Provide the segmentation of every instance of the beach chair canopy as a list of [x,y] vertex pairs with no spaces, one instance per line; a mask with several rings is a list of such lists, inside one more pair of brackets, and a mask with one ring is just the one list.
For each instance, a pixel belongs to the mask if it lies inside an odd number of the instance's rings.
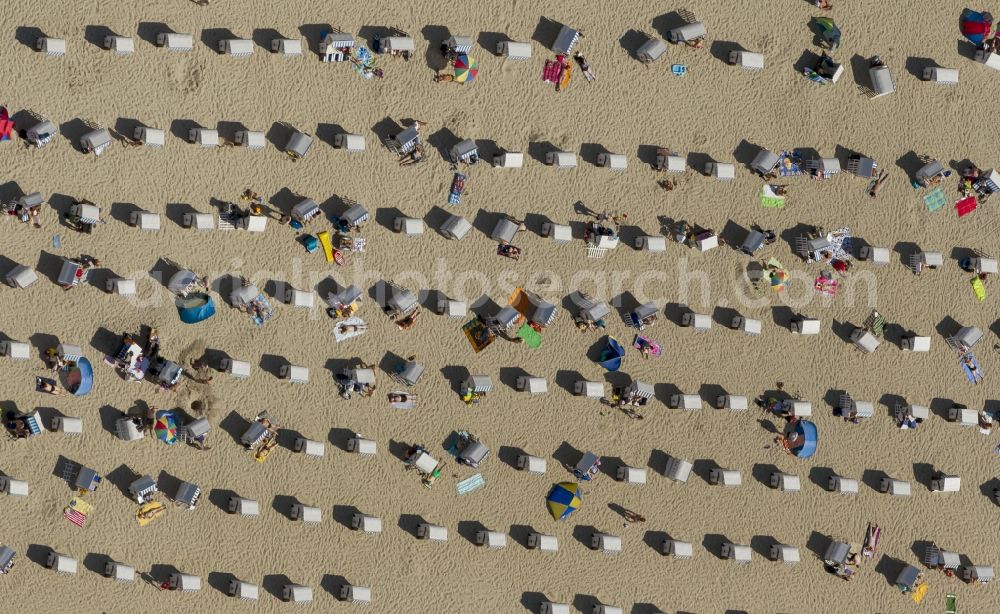
[[219,51],[224,54],[236,57],[247,57],[253,54],[254,48],[253,40],[243,39],[224,39],[219,42]]
[[368,587],[364,587],[344,584],[341,588],[340,593],[343,600],[356,603],[367,604],[371,602],[371,589]]
[[859,482],[858,480],[835,475],[829,477],[828,486],[829,490],[845,494],[857,494],[859,490]]
[[774,488],[787,492],[799,492],[801,486],[801,482],[799,476],[791,474],[779,472],[773,472],[770,477],[770,485]]
[[571,226],[547,222],[543,224],[542,234],[552,239],[554,242],[562,244],[571,242],[573,238]]
[[23,207],[28,208],[40,205],[45,202],[45,196],[40,192],[35,192],[25,194],[18,198],[16,202]]
[[645,484],[647,480],[647,473],[645,468],[625,466],[620,466],[616,472],[616,476],[619,481],[623,481],[632,484]]
[[530,474],[540,475],[545,473],[547,468],[547,463],[545,458],[523,454],[519,454],[516,460],[516,464],[518,469],[527,471]]
[[402,370],[398,374],[399,379],[408,385],[415,385],[424,373],[425,369],[422,365],[412,361],[408,361],[402,366]]
[[293,444],[293,451],[300,452],[307,456],[320,457],[324,456],[325,450],[323,442],[297,437]]
[[440,229],[441,234],[450,239],[457,240],[461,240],[472,228],[472,224],[463,217],[453,214],[443,223]]
[[145,502],[149,496],[158,491],[156,482],[150,475],[145,475],[133,481],[129,486],[128,490],[131,497],[141,502]]
[[58,573],[71,574],[76,574],[77,570],[78,564],[76,559],[67,555],[62,554],[51,551],[48,556],[47,561],[47,566]]
[[300,222],[305,223],[322,214],[320,207],[314,200],[307,198],[301,201],[292,207],[291,214],[294,219]]
[[138,429],[138,425],[130,418],[119,418],[115,424],[115,434],[121,439],[127,441],[132,441],[144,438],[143,432]]
[[310,603],[313,599],[313,595],[311,587],[294,584],[285,584],[282,590],[282,600],[295,603]]
[[761,334],[762,328],[762,323],[760,320],[739,316],[739,323],[738,328],[748,335],[756,336]]
[[728,469],[716,468],[711,470],[710,469],[709,480],[710,483],[724,486],[732,488],[742,485],[742,477],[739,471]]
[[349,439],[347,447],[348,451],[357,453],[361,455],[371,456],[377,454],[377,443],[373,440],[368,439],[358,436]]
[[334,136],[334,146],[338,148],[344,149],[350,152],[361,152],[365,150],[365,141],[363,136],[358,134],[344,133],[339,133]]
[[972,266],[977,274],[987,273],[988,274],[994,274],[998,273],[998,259],[983,257],[972,258]]
[[528,534],[527,543],[528,547],[532,549],[536,549],[543,552],[558,552],[558,540],[555,536],[542,534],[535,532],[533,532]]
[[751,169],[761,175],[765,175],[774,170],[778,163],[780,157],[775,153],[767,149],[763,149],[756,154],[751,164]]
[[29,141],[41,146],[51,141],[58,132],[56,125],[51,120],[42,120],[27,130],[26,135]]
[[748,70],[760,70],[764,68],[764,56],[760,53],[739,50],[737,51],[731,51],[729,55],[729,62],[742,68]]
[[493,389],[491,377],[485,375],[470,375],[463,384],[466,389],[470,389],[474,392],[488,392]]
[[228,590],[228,594],[241,600],[252,601],[256,601],[259,596],[259,587],[254,584],[233,579],[230,582]]
[[185,227],[200,231],[210,230],[214,229],[214,219],[212,215],[208,213],[185,213],[183,215],[182,222]]
[[633,380],[626,388],[624,392],[626,397],[634,397],[650,399],[654,397],[654,385],[640,380]]
[[728,542],[722,545],[722,555],[726,558],[732,559],[738,563],[748,563],[751,561],[752,553],[751,547],[747,545],[741,545],[729,543]]
[[35,271],[30,267],[23,265],[15,265],[7,274],[5,278],[6,283],[13,287],[23,289],[30,286],[38,281],[38,277]]
[[313,141],[312,136],[296,130],[289,139],[285,148],[286,153],[296,158],[301,158],[305,156],[311,148]]
[[698,331],[706,331],[710,329],[712,323],[711,316],[707,314],[701,314],[690,312],[688,312],[682,315],[682,325],[692,327]]
[[[197,279],[196,274],[192,271],[186,269],[182,269],[173,274],[168,282],[168,290],[175,294],[181,295],[185,295],[191,290]],[[236,295],[237,291],[235,289],[233,294]],[[252,296],[256,297],[256,293]]]
[[851,335],[851,340],[858,348],[867,353],[872,353],[877,349],[881,342],[877,337],[867,330],[856,328]]
[[966,326],[959,329],[959,330],[953,337],[954,340],[966,348],[971,348],[977,344],[984,336],[981,330],[973,326]]
[[595,532],[592,537],[591,546],[593,549],[611,553],[616,553],[621,551],[622,547],[621,537],[605,533],[601,533]]
[[186,34],[167,32],[157,34],[157,45],[161,46],[173,51],[189,51],[193,49],[193,36],[190,34]]
[[508,243],[512,241],[518,231],[519,225],[509,218],[503,217],[497,221],[491,234],[491,238],[503,243]]
[[161,227],[161,219],[159,214],[147,211],[133,211],[129,217],[131,224],[143,230],[150,231],[158,231]]
[[163,147],[165,143],[165,130],[144,126],[137,126],[133,134],[133,138],[150,147]]
[[517,389],[534,394],[542,394],[548,392],[547,384],[547,380],[543,377],[523,376],[519,376],[516,381]]
[[703,23],[699,21],[695,21],[672,29],[667,33],[667,38],[671,43],[688,42],[703,38],[707,35],[707,30]]
[[569,55],[580,37],[580,32],[563,24],[551,48],[554,53],[558,55]]
[[887,248],[869,246],[865,245],[859,251],[859,256],[864,260],[868,260],[877,265],[883,266],[889,263],[891,255],[891,251]]
[[328,294],[327,302],[332,307],[337,307],[349,305],[360,299],[362,292],[356,285],[351,285],[341,289],[335,293],[332,292]]
[[660,58],[667,50],[667,43],[658,38],[650,38],[641,45],[636,51],[636,55],[639,60],[645,63],[650,63]]
[[821,321],[817,319],[805,318],[801,318],[792,321],[791,326],[792,332],[804,335],[816,335],[820,333],[821,329]]
[[575,153],[566,151],[551,151],[546,154],[546,164],[564,169],[573,168],[577,167],[577,157]]
[[470,441],[462,451],[457,455],[457,461],[461,464],[467,465],[474,468],[478,468],[481,463],[489,456],[491,450],[480,441]]
[[439,466],[439,462],[427,452],[420,452],[413,461],[413,465],[422,473],[427,474],[431,474]]
[[451,158],[455,161],[461,161],[474,162],[478,157],[478,149],[474,140],[470,139],[465,139],[454,145],[450,151]]
[[602,382],[592,381],[585,381],[581,380],[576,382],[574,385],[574,393],[589,398],[602,398],[604,395],[604,386]]
[[413,38],[408,36],[393,36],[381,40],[381,45],[387,52],[411,52],[415,51],[415,42]]
[[918,352],[927,352],[930,350],[931,338],[926,336],[908,335],[901,338],[901,346],[903,350]]
[[301,39],[283,39],[280,38],[271,40],[271,51],[286,56],[301,56],[303,53]]
[[320,508],[311,506],[302,505],[297,503],[292,506],[291,513],[293,519],[297,519],[309,523],[317,523],[321,522],[322,513]]
[[671,154],[664,157],[663,161],[661,165],[666,172],[671,173],[682,173],[686,171],[687,163],[685,156]]
[[60,431],[66,434],[82,434],[83,430],[83,423],[81,418],[64,416],[60,416],[53,419],[53,429]]
[[369,212],[364,206],[358,203],[351,206],[338,218],[340,222],[350,227],[356,226],[368,220],[369,218]]
[[683,560],[691,559],[693,556],[693,544],[690,542],[668,539],[663,542],[663,554],[672,556],[676,559]]
[[985,49],[978,49],[974,55],[974,59],[989,68],[996,70],[1000,70],[1000,54],[995,53]]
[[322,42],[325,46],[337,49],[352,48],[356,45],[356,40],[352,34],[343,32],[329,32],[324,38]]
[[180,504],[185,505],[190,509],[194,509],[202,491],[197,485],[190,482],[182,482],[178,488],[174,501]]
[[281,378],[294,383],[307,383],[309,378],[309,369],[306,367],[287,364],[281,366],[279,370],[279,374]]
[[851,552],[851,546],[847,542],[839,541],[831,541],[826,550],[823,556],[823,561],[833,564],[844,564]]
[[73,484],[75,488],[79,490],[94,491],[102,481],[101,476],[94,470],[84,466],[80,466]]
[[391,140],[400,153],[407,153],[413,149],[416,144],[420,142],[419,127],[416,123],[405,128]]
[[502,41],[497,44],[496,51],[497,54],[512,60],[525,60],[532,58],[532,47],[530,42]]
[[801,558],[799,549],[796,547],[784,544],[775,544],[771,546],[770,552],[772,560],[781,561],[788,564],[792,564],[800,562]]
[[917,170],[915,175],[917,180],[922,183],[926,183],[945,172],[945,169],[941,162],[936,160],[932,160],[924,166]]
[[168,582],[170,586],[176,589],[187,592],[192,591],[199,591],[201,588],[201,577],[190,574],[178,573],[174,573],[169,576]]
[[898,575],[895,582],[897,587],[909,590],[913,589],[921,572],[916,566],[908,565],[902,569]]
[[874,97],[879,97],[895,92],[895,83],[887,66],[882,65],[869,68],[869,74],[873,90],[875,94]]
[[220,143],[220,138],[217,130],[204,128],[192,128],[189,132],[189,141],[202,147],[218,147]]
[[359,513],[353,515],[351,523],[354,529],[367,533],[381,533],[382,529],[382,520],[377,517]]
[[671,404],[674,408],[689,410],[696,410],[701,409],[702,403],[700,396],[696,394],[676,394],[671,396]]
[[134,52],[134,39],[130,37],[112,36],[106,36],[104,40],[104,47],[112,51],[118,55],[126,55]]
[[29,486],[27,481],[22,480],[6,476],[0,476],[0,491],[5,492],[10,496],[23,497],[27,497],[29,494]]
[[979,565],[975,566],[966,567],[963,577],[967,577],[969,579],[976,580],[981,583],[987,583],[993,580],[995,576],[995,574],[993,566],[986,566]]
[[0,341],[0,356],[5,356],[13,360],[26,360],[30,358],[30,345],[25,342],[21,342],[10,340]]
[[938,492],[959,492],[961,485],[961,480],[960,476],[945,475],[941,474],[932,478],[931,483],[931,490]]
[[476,544],[485,546],[490,549],[500,549],[506,547],[506,533],[501,531],[479,531],[476,535]]
[[105,128],[100,128],[88,132],[81,136],[80,141],[80,146],[85,152],[99,154],[113,141],[109,130]]

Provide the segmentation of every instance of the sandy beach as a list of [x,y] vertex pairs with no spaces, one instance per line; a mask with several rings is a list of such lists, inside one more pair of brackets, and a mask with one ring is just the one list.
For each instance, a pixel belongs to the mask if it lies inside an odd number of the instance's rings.
[[[336,595],[343,583],[372,587],[371,612],[536,612],[542,601],[564,602],[587,614],[597,602],[635,613],[939,612],[951,592],[963,614],[1000,611],[998,590],[925,569],[929,589],[920,606],[893,584],[904,565],[921,565],[927,541],[964,555],[963,564],[1000,565],[997,536],[998,438],[946,420],[953,403],[999,412],[1000,324],[995,274],[981,303],[957,262],[972,249],[999,256],[996,198],[959,220],[955,176],[942,183],[949,204],[931,213],[909,177],[927,155],[958,172],[970,161],[987,170],[1000,163],[991,127],[998,73],[975,62],[957,26],[963,3],[882,2],[836,0],[828,13],[800,0],[576,7],[571,3],[333,3],[158,0],[110,3],[8,3],[0,32],[0,80],[10,113],[30,111],[59,125],[61,135],[42,149],[26,149],[20,139],[0,144],[0,202],[39,190],[47,197],[39,230],[10,217],[0,220],[0,276],[18,263],[36,268],[40,281],[24,290],[0,286],[0,339],[30,342],[30,360],[0,359],[1,408],[82,417],[85,433],[0,440],[0,474],[29,481],[28,498],[0,496],[0,542],[19,553],[13,572],[0,577],[0,597],[11,610],[281,612],[281,587],[289,582],[313,587],[312,610],[348,612]],[[485,295],[500,305],[520,286],[561,307],[538,350],[500,340],[475,354],[458,321],[425,310],[414,328],[402,332],[380,312],[368,289],[384,278],[419,293],[426,306],[442,295],[472,304]],[[185,212],[212,213],[250,187],[283,213],[302,196],[316,200],[325,215],[305,231],[321,231],[354,200],[367,206],[366,248],[339,267],[304,249],[291,229],[272,218],[265,233],[187,230],[179,224]],[[117,349],[121,334],[152,326],[160,333],[162,355],[183,365],[207,352],[252,363],[248,380],[215,372],[207,385],[186,378],[174,392],[122,379],[102,358]],[[757,149],[812,149],[824,157],[871,156],[890,176],[875,200],[866,195],[867,181],[845,173],[826,181],[791,178],[783,210],[760,207],[761,180],[746,167]],[[632,249],[636,236],[661,234],[662,218],[686,219],[738,244],[752,224],[777,231],[779,239],[754,257],[780,259],[793,277],[787,291],[754,294],[744,279],[749,257],[725,246],[703,253],[669,241],[665,254]],[[820,439],[815,457],[794,459],[772,442],[784,422],[752,405],[747,412],[668,409],[671,393],[759,396],[777,385],[812,404]],[[856,239],[893,250],[887,267],[857,261],[832,299],[812,290],[823,265],[805,263],[792,252],[803,225],[850,229]],[[314,50],[320,33],[338,27],[359,40],[383,27],[398,27],[416,39],[415,58],[378,58],[385,78],[364,80],[345,63],[321,63]],[[208,406],[210,450],[114,437],[114,420],[126,410],[189,408],[197,400]],[[34,376],[51,376],[39,355],[59,343],[80,345],[95,367],[95,389],[85,397],[43,395],[34,390]],[[580,237],[563,246],[539,235],[545,220],[584,228],[577,201],[596,211],[627,213],[618,248],[591,260]],[[633,335],[618,313],[656,300],[660,322],[643,332],[662,344],[663,356],[645,359],[630,347],[620,371],[610,374],[594,362],[608,333],[630,346]],[[175,506],[154,523],[140,528],[123,487],[143,473],[158,479],[163,502],[183,479],[204,490],[195,511]],[[199,325],[182,324],[164,278],[171,260],[211,279],[218,314]],[[570,392],[577,379],[655,383],[656,396],[640,421]],[[554,31],[549,21],[574,27],[596,80],[577,74],[564,92],[540,78]],[[601,454],[605,472],[583,485],[583,505],[564,523],[551,519],[544,497],[585,450]],[[492,168],[485,160],[471,168],[460,206],[446,204],[454,171],[441,153],[465,137],[475,139],[485,159],[501,149],[526,153],[523,169]],[[630,55],[646,36],[661,37],[675,10],[689,10],[707,24],[705,49],[675,45],[648,67]],[[810,18],[831,15],[845,34],[834,56],[847,67],[838,84],[821,87],[802,76],[801,65],[819,52]],[[335,344],[324,301],[331,283],[361,287],[367,334]],[[883,527],[877,552],[848,583],[824,571],[822,556],[831,539],[860,543],[870,521]],[[139,123],[169,131],[163,148],[111,146],[96,158],[75,145],[88,123],[127,132]],[[667,193],[650,165],[657,146],[679,150],[693,166],[711,160],[736,164],[736,180],[722,183],[689,169]],[[59,469],[67,459],[105,475],[84,528],[65,521],[62,511],[74,494]],[[471,35],[480,73],[468,86],[432,82],[444,62],[437,48],[450,35]],[[175,570],[202,578],[199,593],[164,592],[148,582],[118,583],[95,573],[109,556],[160,582]],[[387,404],[392,366],[413,354],[426,368],[416,409],[400,412]],[[227,303],[232,277],[245,276],[272,297],[276,317],[259,328]],[[379,140],[407,120],[420,120],[429,160],[403,167]],[[228,135],[244,128],[268,133],[265,149],[200,148],[181,139],[195,125]],[[257,464],[237,439],[262,409],[280,421],[279,447]],[[972,386],[945,338],[961,326],[977,326],[986,336],[975,348],[986,381]],[[614,304],[604,333],[576,331],[569,293],[581,290]],[[332,376],[356,360],[379,365],[374,396],[341,400]],[[455,429],[473,432],[493,453],[478,470],[459,466],[442,445]],[[425,489],[400,455],[418,442],[448,464],[432,489]],[[498,257],[490,233],[500,213],[525,222],[519,261]],[[874,354],[861,353],[847,338],[875,308],[893,325]],[[53,280],[63,257],[100,258],[89,284],[64,292]],[[104,221],[90,234],[76,233],[58,220],[76,198],[99,204]],[[873,54],[891,67],[898,91],[872,101],[861,90]],[[842,392],[875,403],[875,415],[855,425],[832,414]],[[495,390],[471,408],[459,399],[459,384],[468,373],[492,376]],[[891,414],[897,402],[929,406],[933,415],[915,431],[899,430]],[[283,152],[284,123],[317,137],[307,157],[294,163]],[[151,44],[163,26],[195,36],[193,51],[174,54]],[[765,69],[745,72],[722,61],[735,46],[765,54]],[[503,39],[533,42],[531,60],[507,61],[490,50]],[[278,35],[309,42],[303,57],[279,57],[262,48]],[[917,75],[929,64],[960,69],[956,87],[923,82]],[[475,225],[462,241],[448,241],[436,229],[451,212]],[[261,502],[259,518],[239,518],[223,510],[231,493]],[[251,58],[225,57],[213,49],[223,37],[255,40]],[[261,585],[260,600],[249,605],[224,594],[231,578]],[[943,252],[944,266],[915,276],[907,264],[919,250]],[[135,37],[135,54],[118,57],[96,44],[107,33]],[[318,292],[314,309],[297,309],[278,300],[286,286]],[[579,168],[559,171],[540,161],[552,147],[579,153]],[[32,51],[37,35],[68,39],[68,55],[57,59]],[[744,485],[734,490],[706,483],[712,466],[740,470]],[[162,214],[162,230],[146,233],[125,223],[136,208]],[[661,475],[667,455],[695,462],[686,485]],[[685,307],[714,317],[711,330],[699,334],[676,323]],[[611,555],[588,548],[594,530],[622,536],[622,553]],[[41,566],[50,549],[81,561],[74,577]],[[509,532],[507,548],[495,552],[471,543],[479,529]],[[672,560],[659,551],[664,538],[694,542],[693,560]],[[546,475],[530,475],[512,466],[521,451],[549,459]],[[801,476],[801,493],[783,493],[765,484],[774,470]],[[932,337],[928,353],[903,352],[896,343],[902,330]],[[448,543],[419,542],[413,532],[420,521],[448,527]],[[558,553],[539,553],[523,545],[531,530],[558,537]],[[795,566],[767,560],[772,543],[796,545],[803,559]],[[820,336],[793,335],[787,321],[796,314],[822,320]],[[934,471],[961,476],[961,491],[941,494],[927,488]],[[352,155],[331,145],[340,131],[364,135],[367,151]],[[826,491],[831,473],[863,480],[856,497]],[[723,541],[752,546],[749,566],[718,558]],[[549,393],[529,396],[512,388],[519,375],[546,377]],[[650,468],[646,485],[618,483],[612,474],[621,465]],[[882,475],[912,482],[912,496],[895,497],[876,491]],[[137,279],[134,298],[107,294],[101,288],[110,276]],[[736,314],[763,321],[762,335],[753,338],[724,325]],[[325,457],[309,458],[290,450],[296,436],[325,442]],[[355,511],[383,518],[379,536],[350,530]],[[411,238],[392,231],[398,215],[424,219],[425,234]],[[295,501],[323,509],[318,526],[288,519]],[[377,441],[378,454],[366,458],[345,450],[355,432]],[[281,364],[306,366],[311,380],[299,386],[276,377]],[[594,164],[600,151],[627,154],[628,168],[618,173]],[[479,471],[487,486],[460,496],[455,484]],[[647,521],[624,525],[619,507],[640,512]]]

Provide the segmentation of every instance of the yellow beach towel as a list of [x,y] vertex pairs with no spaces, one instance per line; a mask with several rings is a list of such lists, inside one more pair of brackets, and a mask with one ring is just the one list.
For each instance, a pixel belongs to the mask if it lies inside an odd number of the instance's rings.
[[986,290],[983,281],[978,277],[974,277],[971,281],[972,288],[976,297],[980,302],[985,301],[986,297]]
[[914,602],[919,604],[922,601],[929,589],[929,585],[925,583],[918,585],[911,595]]

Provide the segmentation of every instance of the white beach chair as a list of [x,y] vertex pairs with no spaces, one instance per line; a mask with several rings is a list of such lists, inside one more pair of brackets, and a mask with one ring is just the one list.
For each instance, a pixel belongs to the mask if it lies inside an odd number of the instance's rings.
[[934,492],[957,492],[960,490],[961,480],[959,476],[936,474],[930,482],[930,490]]
[[371,589],[367,587],[356,586],[348,584],[345,584],[340,587],[339,598],[344,601],[366,605],[371,603]]
[[786,564],[796,564],[800,562],[801,558],[799,548],[784,544],[773,544],[770,549],[770,556],[771,560],[785,563]]
[[279,378],[293,383],[302,384],[307,383],[309,379],[309,369],[305,367],[285,364],[279,368]]
[[256,517],[260,515],[260,510],[258,501],[241,497],[233,496],[229,500],[227,505],[228,513],[237,514],[243,517]]
[[356,513],[352,516],[351,523],[351,528],[360,531],[364,533],[375,534],[381,533],[382,529],[382,522],[381,518],[361,513]]
[[502,56],[509,60],[526,60],[532,58],[532,47],[530,42],[502,41],[497,44],[495,51],[497,55]]
[[700,410],[702,406],[702,401],[699,395],[693,394],[674,394],[670,396],[668,403],[668,407],[675,409],[682,409],[690,411]]
[[616,479],[629,484],[638,485],[642,485],[646,484],[647,478],[647,473],[645,468],[626,466],[620,466],[616,473]]
[[425,523],[420,523],[417,527],[416,532],[418,539],[421,539],[431,541],[446,542],[448,539],[448,531],[447,527]]
[[686,483],[691,473],[693,466],[691,462],[675,457],[669,457],[664,473],[666,477],[673,481],[677,482]]
[[250,377],[251,371],[251,365],[249,362],[227,358],[223,358],[220,362],[220,368],[231,375],[234,379],[246,379]]
[[616,554],[622,551],[622,543],[620,537],[611,534],[596,532],[592,535],[591,544],[591,549],[601,551],[610,554]]
[[120,582],[133,582],[135,578],[135,571],[134,567],[116,561],[110,560],[105,563],[104,572],[105,576]]
[[693,543],[671,539],[665,539],[661,548],[664,555],[671,556],[675,559],[680,560],[690,560],[693,556]]
[[790,331],[796,334],[807,335],[819,335],[821,328],[821,323],[819,319],[803,318],[794,318],[790,324]]
[[545,474],[547,467],[547,462],[545,458],[523,454],[518,454],[516,461],[516,465],[517,469],[525,471],[530,474],[539,475]]
[[879,492],[887,493],[896,496],[903,497],[910,496],[911,492],[911,484],[907,481],[892,479],[888,477],[883,477],[880,482]]
[[311,603],[313,600],[313,595],[312,588],[308,586],[296,584],[285,584],[282,589],[282,601],[302,604]]
[[30,347],[28,343],[10,340],[0,341],[0,356],[4,356],[16,361],[28,360],[30,357]]
[[506,547],[507,536],[505,532],[499,531],[492,531],[484,530],[476,532],[475,539],[476,545],[485,546],[489,549],[501,549]]
[[229,596],[236,597],[241,600],[246,601],[257,601],[259,594],[259,586],[254,584],[233,579],[231,580],[227,591]]
[[752,549],[747,545],[741,545],[725,542],[721,547],[720,556],[726,559],[730,559],[740,564],[747,564],[751,562],[752,554]]
[[742,478],[740,472],[736,470],[730,470],[719,468],[712,468],[709,473],[709,484],[715,485],[719,485],[731,488],[739,487],[742,483]]
[[365,141],[363,136],[358,134],[344,133],[339,133],[334,136],[334,148],[343,149],[352,153],[357,153],[365,151]]
[[302,452],[305,456],[316,457],[324,457],[325,449],[323,442],[319,441],[306,439],[298,436],[293,443],[293,450],[296,452]]
[[347,450],[350,452],[356,453],[363,456],[372,456],[376,455],[377,449],[377,444],[374,440],[366,439],[358,434],[354,437],[349,439],[347,443]]
[[316,507],[303,505],[299,503],[296,503],[292,505],[290,512],[290,516],[292,520],[300,520],[305,523],[321,523],[322,514],[320,508]]
[[796,475],[779,472],[773,472],[770,476],[769,483],[772,488],[785,492],[799,492],[801,488],[800,478]]
[[558,552],[558,541],[555,536],[542,534],[535,532],[530,532],[527,538],[527,548],[546,552]]

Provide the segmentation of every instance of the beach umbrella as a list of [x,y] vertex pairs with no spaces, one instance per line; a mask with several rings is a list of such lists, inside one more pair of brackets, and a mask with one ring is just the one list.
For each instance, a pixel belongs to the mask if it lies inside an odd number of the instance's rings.
[[565,520],[575,511],[580,507],[582,496],[578,484],[573,482],[563,482],[554,485],[546,498],[548,508],[554,519],[559,520]]
[[612,372],[616,371],[620,368],[625,352],[624,348],[615,338],[608,336],[606,346],[601,353],[598,362],[602,367]]
[[76,396],[83,396],[87,394],[92,390],[93,384],[93,371],[92,366],[88,359],[82,357],[77,360],[76,365],[71,369],[67,375],[67,389]]
[[462,84],[470,83],[474,80],[478,73],[478,63],[475,59],[470,57],[466,54],[459,54],[454,63],[454,81]]
[[153,430],[155,436],[168,445],[174,444],[177,439],[177,426],[175,417],[172,411],[160,411],[156,413]]
[[780,292],[784,290],[789,280],[789,274],[783,269],[775,270],[770,272],[770,282],[772,287],[775,291]]
[[821,37],[829,43],[831,49],[835,49],[839,46],[841,38],[841,32],[839,28],[834,22],[832,18],[826,17],[816,17],[815,21],[820,31]]
[[988,13],[982,13],[966,9],[962,14],[960,20],[960,31],[967,39],[976,45],[981,44],[985,38],[989,36],[992,23],[992,16]]
[[0,106],[0,141],[10,140],[14,127],[14,122],[10,119],[9,112],[6,107]]

